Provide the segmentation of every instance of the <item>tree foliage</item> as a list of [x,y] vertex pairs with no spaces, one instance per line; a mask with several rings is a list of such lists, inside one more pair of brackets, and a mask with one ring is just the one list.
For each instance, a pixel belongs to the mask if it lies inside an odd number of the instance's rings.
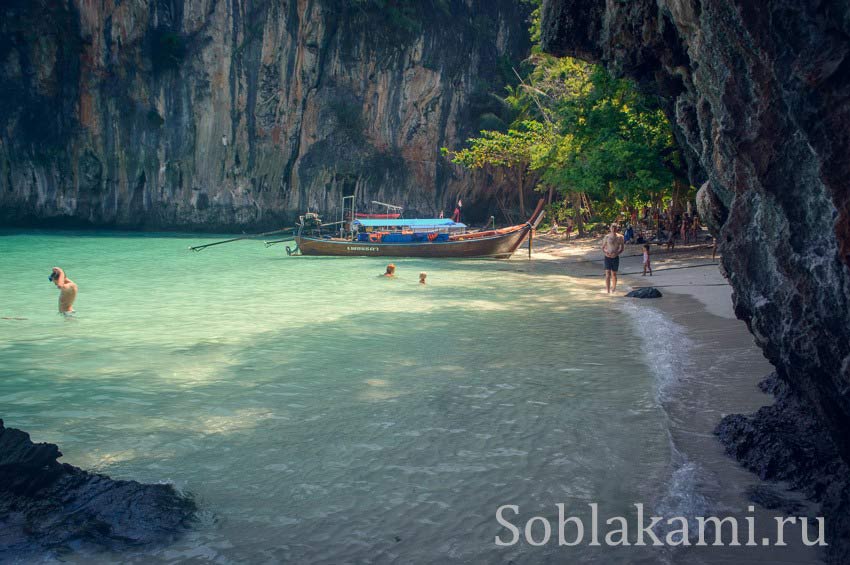
[[539,162],[544,155],[540,152],[545,152],[551,133],[542,123],[532,120],[523,120],[513,125],[507,132],[491,131],[481,131],[479,138],[469,139],[469,147],[453,153],[444,149],[444,154],[451,154],[453,162],[471,169],[482,168],[488,165],[511,168],[526,168]]
[[[670,124],[657,99],[640,91],[632,81],[612,77],[604,68],[568,57],[559,58],[548,55],[535,48],[528,62],[530,70],[519,76],[518,84],[507,87],[502,99],[514,119],[505,131],[482,130],[479,137],[468,140],[465,147],[456,151],[443,150],[454,163],[472,169],[491,167],[509,169],[518,182],[516,187],[522,207],[522,193],[527,186],[522,180],[533,178],[539,190],[554,189],[563,194],[577,193],[589,196],[596,200],[626,207],[658,201],[670,193],[675,182],[687,184],[682,159],[675,144]],[[539,8],[531,15],[531,33],[534,40],[539,40]],[[538,6],[540,0],[524,0]]]
[[[543,181],[565,191],[585,192],[598,198],[614,196],[624,200],[649,200],[672,186],[679,158],[668,120],[656,102],[641,93],[628,80],[612,78],[602,67],[587,66],[563,81],[567,87],[557,99],[553,112],[559,134],[544,163]],[[562,61],[556,61],[555,66],[561,66]]]
[[499,167],[508,169],[518,198],[520,215],[525,216],[525,203],[523,198],[529,176],[529,171],[536,168],[550,146],[552,133],[551,128],[537,121],[531,120],[524,120],[515,123],[507,132],[491,131],[482,131],[480,137],[469,140],[469,147],[452,153],[443,147],[443,153],[451,156],[453,162],[470,169],[479,169],[487,167]]

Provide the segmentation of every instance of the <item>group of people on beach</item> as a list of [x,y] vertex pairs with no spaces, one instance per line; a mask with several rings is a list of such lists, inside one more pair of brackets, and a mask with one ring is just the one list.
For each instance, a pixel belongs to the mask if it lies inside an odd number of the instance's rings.
[[656,216],[656,228],[654,238],[646,223],[639,220],[637,224],[628,222],[623,233],[626,244],[645,244],[651,241],[666,244],[668,249],[673,249],[677,241],[684,244],[694,243],[698,241],[702,226],[698,215],[686,213],[684,215],[662,213]]
[[[396,266],[392,263],[387,265],[386,270],[381,276],[382,277],[395,278]],[[419,284],[426,285],[427,272],[419,272]]]
[[[561,226],[558,224],[557,219],[553,219],[552,224],[548,232],[547,231],[548,235],[553,235],[557,236],[561,234],[559,230]],[[572,219],[568,218],[565,225],[565,229],[566,241],[570,241],[572,230],[573,232],[573,224]]]
[[696,243],[702,228],[699,215],[686,213],[684,215],[678,214],[670,214],[659,217],[658,226],[658,240],[665,242],[668,250],[672,250],[675,246],[677,237],[681,244]]
[[[659,244],[665,244],[668,250],[674,250],[676,239],[685,244],[698,242],[703,228],[699,217],[696,213],[665,211],[656,210],[653,217],[648,206],[643,210],[643,216],[639,217],[637,210],[631,212],[631,224],[627,223],[625,231],[622,235],[618,232],[620,227],[617,223],[609,225],[609,231],[603,238],[602,244],[605,266],[606,291],[610,293],[616,290],[620,255],[628,243],[643,245],[642,258],[643,276],[652,276],[651,255],[650,243],[653,241]],[[651,217],[654,221],[657,229],[654,240],[647,226]],[[716,243],[712,258],[716,252]],[[638,226],[637,232],[634,226]]]

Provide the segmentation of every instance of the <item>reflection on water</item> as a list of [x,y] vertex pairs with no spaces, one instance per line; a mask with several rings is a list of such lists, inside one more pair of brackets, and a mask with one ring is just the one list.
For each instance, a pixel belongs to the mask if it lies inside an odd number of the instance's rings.
[[[496,548],[493,537],[506,532],[494,521],[497,507],[518,504],[524,519],[539,514],[556,520],[559,501],[579,514],[593,501],[608,515],[630,515],[633,501],[654,505],[665,498],[675,458],[657,381],[627,313],[594,291],[571,285],[556,273],[526,262],[397,260],[398,279],[378,279],[385,263],[370,259],[287,258],[254,242],[241,242],[195,254],[187,252],[188,240],[154,235],[98,237],[35,233],[0,237],[0,316],[21,316],[28,320],[0,322],[0,414],[8,425],[28,430],[35,440],[59,443],[67,462],[120,478],[171,482],[194,495],[204,511],[196,529],[171,546],[122,555],[120,559],[141,562],[177,560],[327,562],[556,562],[601,559],[605,562],[654,562],[665,556],[650,548],[629,549],[533,547]],[[56,290],[44,277],[57,264],[80,286],[76,320],[66,320],[55,314]],[[118,556],[80,553],[66,557],[75,561],[110,561]],[[418,285],[418,272],[428,271],[428,287]]]

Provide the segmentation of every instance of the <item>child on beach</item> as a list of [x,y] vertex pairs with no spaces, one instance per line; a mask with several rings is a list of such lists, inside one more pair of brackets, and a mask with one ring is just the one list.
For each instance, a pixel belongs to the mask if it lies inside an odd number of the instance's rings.
[[652,277],[652,271],[650,261],[650,245],[645,243],[643,253],[643,275],[641,276],[646,276],[647,270]]

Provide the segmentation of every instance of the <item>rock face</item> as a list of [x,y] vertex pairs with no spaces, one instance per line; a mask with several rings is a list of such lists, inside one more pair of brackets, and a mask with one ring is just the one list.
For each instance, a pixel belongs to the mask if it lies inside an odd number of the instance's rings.
[[[818,441],[830,445],[845,463],[850,459],[850,209],[850,3],[840,0],[805,2],[786,0],[745,1],[673,0],[543,0],[543,40],[548,51],[601,62],[617,73],[629,75],[662,96],[690,164],[692,182],[701,186],[698,202],[708,223],[718,236],[724,269],[734,289],[735,312],[746,323],[789,391],[820,423]],[[817,457],[817,452],[806,451],[794,456]]]
[[357,194],[362,206],[374,199],[403,204],[424,214],[448,208],[457,194],[485,184],[439,157],[440,146],[456,146],[486,123],[491,128],[502,107],[488,92],[499,91],[514,62],[526,56],[528,7],[512,0],[402,0],[388,3],[377,0],[158,0],[149,2],[9,0],[0,5],[0,223],[84,223],[139,228],[238,229],[281,225],[307,209],[335,213],[342,195]]
[[195,512],[195,505],[191,500],[177,494],[171,485],[147,485],[132,481],[117,481],[102,475],[93,474],[56,460],[62,455],[56,445],[44,443],[34,445],[26,433],[13,428],[6,428],[0,419],[0,560],[46,550],[61,550],[72,545],[89,544],[116,549],[168,540],[185,528]]

